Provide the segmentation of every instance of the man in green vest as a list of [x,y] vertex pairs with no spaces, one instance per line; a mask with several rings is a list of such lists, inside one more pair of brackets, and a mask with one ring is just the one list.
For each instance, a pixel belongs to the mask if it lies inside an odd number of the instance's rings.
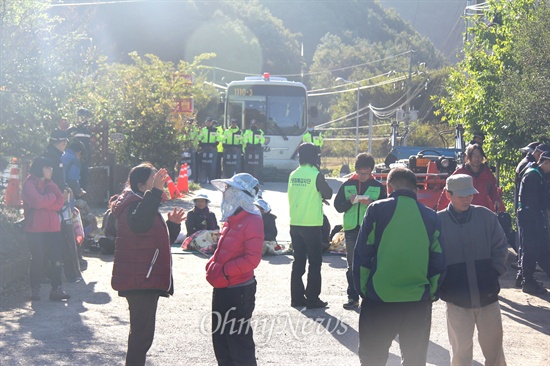
[[320,148],[323,146],[323,136],[321,132],[319,131],[315,131],[315,127],[314,123],[310,122],[308,124],[308,128],[306,132],[302,137],[302,142],[310,142],[314,144],[316,146]]
[[352,270],[354,249],[360,227],[368,205],[374,201],[380,199],[387,198],[386,189],[381,183],[373,178],[372,173],[375,163],[374,159],[369,153],[362,153],[356,156],[355,165],[355,172],[352,177],[343,183],[338,192],[334,200],[334,206],[337,212],[344,213],[343,227],[345,234],[347,267],[346,276],[348,284],[347,290],[348,302],[343,305],[344,309],[351,310],[359,306],[359,295],[354,287],[352,274]]
[[199,165],[198,183],[205,183],[216,178],[217,147],[218,144],[221,140],[217,128],[213,126],[213,120],[209,116],[205,121],[205,126],[200,130],[198,138],[200,149],[198,165]]
[[323,136],[321,132],[319,131],[315,131],[314,127],[315,127],[314,123],[310,122],[308,124],[308,128],[304,135],[302,137],[302,142],[308,142],[312,143],[317,147],[319,156],[319,165],[320,167],[320,163],[321,149],[323,145]]
[[223,146],[223,174],[225,178],[231,178],[233,175],[241,172],[243,137],[236,118],[231,118],[230,127],[224,131],[222,140]]
[[264,132],[259,127],[256,121],[253,118],[250,122],[250,129],[246,130],[243,136],[243,148],[245,158],[244,161],[244,171],[254,176],[263,184],[263,144],[265,143]]
[[[291,307],[305,307],[309,309],[326,307],[328,303],[320,299],[321,285],[322,241],[321,229],[323,224],[323,201],[332,198],[332,190],[325,179],[324,175],[320,172],[318,164],[318,149],[311,143],[302,143],[298,149],[300,166],[290,174],[288,186],[288,194],[290,214],[290,233],[294,254],[291,277]],[[309,259],[309,264],[307,280],[307,287],[305,287],[302,278],[305,272],[306,264]]]

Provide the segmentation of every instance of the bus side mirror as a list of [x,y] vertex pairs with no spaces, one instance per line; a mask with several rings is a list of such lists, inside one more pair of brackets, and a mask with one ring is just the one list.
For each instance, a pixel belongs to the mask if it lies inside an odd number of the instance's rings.
[[309,114],[312,118],[316,118],[318,115],[318,110],[316,106],[313,106],[309,108]]
[[218,102],[218,114],[223,115],[224,113],[224,103],[220,102],[219,104]]

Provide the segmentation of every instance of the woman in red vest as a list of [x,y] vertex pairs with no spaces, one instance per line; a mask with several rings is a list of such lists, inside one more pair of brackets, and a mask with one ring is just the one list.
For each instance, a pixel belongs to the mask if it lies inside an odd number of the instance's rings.
[[181,229],[181,223],[184,219],[184,211],[175,209],[169,214],[166,223],[159,211],[163,190],[167,177],[166,169],[157,170],[149,163],[144,163],[135,167],[130,171],[126,189],[119,196],[112,209],[116,222],[116,233],[114,261],[112,280],[113,289],[119,291],[119,296],[126,297],[129,305],[130,319],[130,331],[125,365],[145,365],[146,354],[153,342],[157,304],[160,296],[167,297],[173,294],[172,263],[170,245],[177,237]]

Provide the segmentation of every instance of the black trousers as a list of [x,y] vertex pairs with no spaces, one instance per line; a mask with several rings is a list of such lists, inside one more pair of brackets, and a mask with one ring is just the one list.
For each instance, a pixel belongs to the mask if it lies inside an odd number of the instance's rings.
[[253,338],[253,332],[250,321],[255,305],[256,282],[247,285],[238,287],[215,289],[213,291],[212,304],[212,338],[215,355],[219,366],[253,366],[257,365],[255,354],[255,344]]
[[426,364],[427,352],[431,326],[432,303],[428,301],[397,303],[384,303],[366,299],[362,301],[359,323],[359,354],[361,365],[385,365],[387,361],[390,347],[395,336],[399,334],[399,342],[401,351],[402,365],[407,366],[417,366]]
[[354,256],[354,250],[358,235],[359,231],[359,227],[355,229],[345,231],[346,253],[347,264],[346,277],[348,285],[347,292],[348,298],[355,300],[359,300],[359,295],[355,289],[353,278],[352,268],[353,264]]
[[[299,303],[303,301],[304,297],[310,302],[314,302],[319,299],[321,288],[322,241],[321,230],[321,226],[307,227],[290,225],[290,233],[294,254],[294,260],[292,265],[291,280],[291,301]],[[305,287],[302,278],[305,273],[306,263],[309,262],[307,281],[307,287]]]
[[550,251],[549,240],[545,224],[545,220],[542,212],[533,212],[529,210],[520,210],[518,213],[519,222],[521,226],[521,233],[522,237],[521,244],[521,270],[525,281],[534,281],[534,274],[537,263],[546,274],[550,277]]
[[42,232],[38,233],[30,232],[26,232],[27,236],[31,255],[31,259],[29,275],[30,284],[31,288],[39,288],[44,275],[45,263],[49,263],[48,268],[48,276],[51,280],[52,288],[56,288],[60,286],[62,282],[61,276],[62,270],[62,238],[60,232]]
[[159,296],[159,293],[151,291],[132,291],[125,294],[129,306],[130,318],[130,330],[128,338],[128,345],[126,359],[126,366],[138,366],[145,365],[146,355],[152,344],[155,330],[156,313]]

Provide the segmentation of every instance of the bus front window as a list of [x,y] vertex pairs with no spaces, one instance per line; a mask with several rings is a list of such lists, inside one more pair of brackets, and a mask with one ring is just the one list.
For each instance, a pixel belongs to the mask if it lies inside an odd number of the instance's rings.
[[267,101],[268,107],[267,109],[268,119],[267,129],[266,134],[285,135],[298,135],[304,132],[305,128],[305,109],[304,111],[305,101],[303,97],[269,96]]

